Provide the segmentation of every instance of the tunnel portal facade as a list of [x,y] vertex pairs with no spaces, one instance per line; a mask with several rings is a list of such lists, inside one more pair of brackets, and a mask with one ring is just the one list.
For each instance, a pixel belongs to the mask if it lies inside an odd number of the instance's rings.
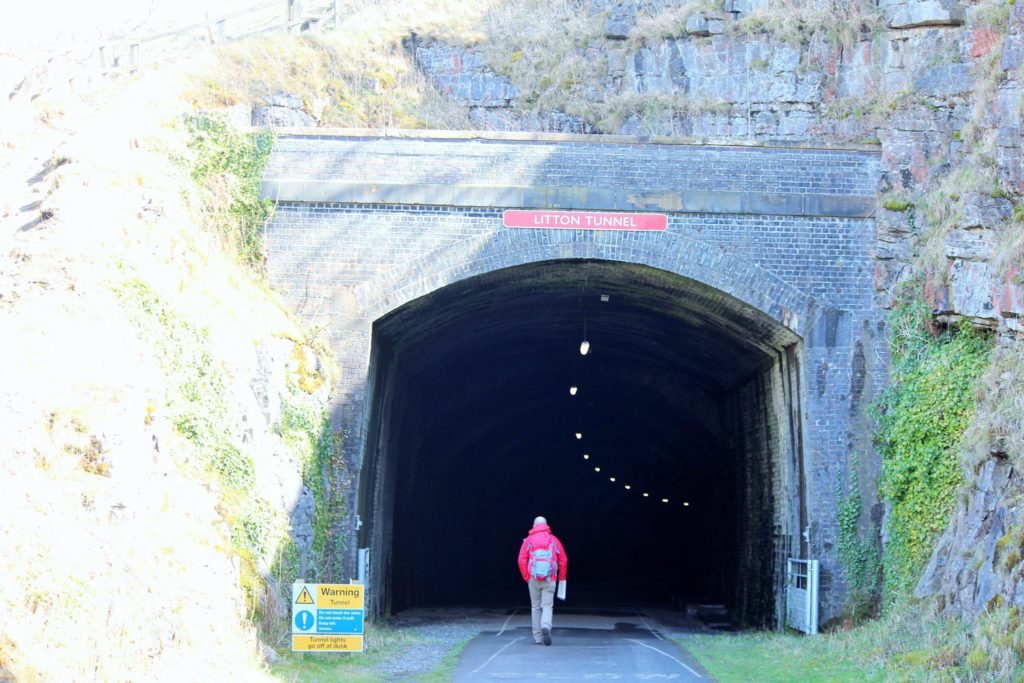
[[[471,137],[421,132],[390,134],[281,134],[265,174],[264,190],[279,206],[267,229],[269,279],[312,324],[328,330],[342,368],[332,421],[343,436],[339,469],[347,508],[334,531],[339,542],[329,579],[346,580],[365,570],[371,609],[383,614],[418,605],[503,604],[523,598],[513,556],[534,515],[545,514],[567,546],[576,598],[594,601],[724,602],[745,623],[774,626],[783,619],[786,557],[821,560],[821,621],[840,614],[846,590],[838,557],[838,504],[852,472],[874,457],[863,409],[886,381],[884,315],[874,304],[873,219],[879,157],[873,151],[703,145],[561,135]],[[506,210],[612,211],[665,216],[665,230],[509,228]]]

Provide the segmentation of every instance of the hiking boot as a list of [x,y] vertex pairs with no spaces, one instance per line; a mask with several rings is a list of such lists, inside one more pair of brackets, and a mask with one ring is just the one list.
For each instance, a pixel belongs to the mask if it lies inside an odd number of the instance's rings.
[[542,630],[543,642],[545,646],[550,646],[552,641],[551,639],[550,628],[543,628]]

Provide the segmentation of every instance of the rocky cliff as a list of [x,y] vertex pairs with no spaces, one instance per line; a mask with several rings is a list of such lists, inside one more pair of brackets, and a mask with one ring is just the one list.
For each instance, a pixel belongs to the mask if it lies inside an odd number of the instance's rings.
[[[19,140],[3,159],[10,192],[4,196],[0,264],[0,406],[3,435],[0,483],[0,679],[31,680],[201,680],[241,675],[247,680],[265,679],[259,635],[274,646],[283,626],[276,617],[275,585],[315,573],[316,499],[323,497],[316,457],[329,385],[326,360],[312,349],[313,340],[223,246],[208,222],[216,206],[200,201],[188,171],[193,159],[179,115],[169,116],[168,80],[140,82],[96,109],[83,107]],[[274,627],[258,634],[253,622],[262,615]]]
[[[948,326],[964,319],[995,334],[998,343],[964,459],[970,476],[950,526],[939,542],[916,593],[938,596],[948,613],[973,616],[1001,602],[1024,606],[1024,516],[1018,466],[1024,456],[1024,290],[1023,284],[1024,100],[1024,5],[1005,1],[805,2],[778,0],[673,1],[669,0],[540,0],[473,6],[470,18],[430,14],[401,24],[376,2],[353,14],[336,38],[263,41],[249,58],[243,48],[199,69],[197,103],[233,107],[246,123],[277,125],[423,126],[682,136],[727,143],[775,141],[818,147],[841,142],[876,145],[881,152],[875,269],[878,306],[890,307],[902,282],[925,279],[935,321]],[[6,455],[0,462],[3,485],[0,521],[0,667],[37,678],[117,678],[127,662],[148,662],[150,676],[258,673],[247,615],[275,607],[240,590],[244,559],[227,547],[236,528],[292,530],[286,558],[263,556],[255,564],[268,583],[307,571],[318,547],[314,508],[322,497],[306,466],[319,436],[307,418],[296,432],[294,397],[307,395],[314,413],[324,391],[308,379],[319,364],[303,333],[186,225],[200,220],[181,206],[182,170],[142,154],[147,147],[181,148],[125,126],[139,111],[110,110],[70,136],[79,143],[29,160],[21,175],[3,158],[6,201],[0,281]],[[222,481],[203,464],[203,449],[181,437],[183,381],[162,364],[151,333],[154,319],[194,342],[196,366],[216,369],[220,454],[250,453],[259,515],[228,516]],[[20,125],[1,139],[8,151],[31,151]],[[371,33],[369,57],[350,53],[358,26]],[[877,463],[869,457],[861,484],[870,500]],[[172,119],[163,98],[151,108]],[[53,125],[31,133],[51,139]],[[67,653],[65,641],[89,645]]]
[[[916,593],[942,595],[947,612],[975,615],[999,594],[1024,606],[1020,564],[1019,485],[1012,468],[1024,455],[1015,395],[1023,385],[1024,270],[1024,166],[1022,162],[1024,87],[1020,75],[1024,54],[1024,7],[1014,2],[930,0],[862,2],[786,2],[782,0],[725,0],[721,2],[657,2],[646,0],[591,0],[493,9],[480,18],[481,30],[468,37],[422,28],[407,33],[401,46],[410,66],[477,128],[687,137],[724,144],[771,141],[825,146],[839,142],[878,145],[884,165],[879,178],[875,261],[877,306],[891,308],[903,283],[923,280],[934,322],[941,327],[966,322],[995,334],[998,349],[965,450],[969,488]],[[292,115],[281,112],[288,98],[275,97],[256,107],[253,122],[302,119],[302,125],[339,122],[297,97],[291,98]],[[873,498],[878,462],[868,457],[859,478],[867,497]],[[374,81],[375,92],[387,92],[387,85]],[[549,18],[538,23],[529,8]]]

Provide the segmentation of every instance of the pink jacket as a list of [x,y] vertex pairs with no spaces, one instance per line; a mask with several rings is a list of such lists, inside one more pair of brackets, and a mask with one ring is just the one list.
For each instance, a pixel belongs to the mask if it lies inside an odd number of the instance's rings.
[[545,524],[537,524],[531,529],[527,537],[523,541],[518,557],[518,564],[524,582],[529,580],[529,557],[531,548],[547,548],[553,539],[557,555],[558,573],[558,581],[565,581],[567,574],[567,556],[560,540],[551,533],[549,525]]

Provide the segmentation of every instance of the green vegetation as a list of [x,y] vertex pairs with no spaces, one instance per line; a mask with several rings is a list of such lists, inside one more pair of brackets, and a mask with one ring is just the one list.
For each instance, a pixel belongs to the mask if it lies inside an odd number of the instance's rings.
[[994,266],[998,272],[1004,273],[1018,283],[1024,283],[1024,203],[1015,203],[1012,218],[1000,231],[994,261]]
[[973,630],[959,619],[942,617],[933,603],[909,604],[905,602],[892,609],[883,617],[848,631],[837,631],[810,637],[788,634],[764,633],[712,636],[690,636],[679,640],[717,680],[726,683],[745,681],[803,681],[807,682],[878,681],[969,681],[1020,680],[1023,674],[1024,634],[1016,607],[994,606],[984,613]]
[[882,199],[882,206],[887,210],[897,212],[902,212],[906,211],[914,206],[913,202],[906,196],[898,194],[890,194]]
[[861,535],[859,526],[862,512],[863,500],[860,490],[858,477],[855,469],[849,477],[848,492],[845,496],[837,491],[839,527],[838,551],[839,559],[844,569],[849,590],[849,609],[853,620],[859,621],[874,614],[881,575],[881,559],[877,541],[877,529],[873,524],[865,536]]
[[721,0],[701,0],[697,2],[683,2],[676,6],[666,6],[662,3],[643,4],[629,35],[629,44],[633,47],[638,47],[662,40],[685,37],[687,19],[696,12],[709,12],[722,11]]
[[462,652],[468,644],[470,640],[465,640],[454,647],[447,653],[440,664],[432,671],[417,678],[421,683],[444,683],[452,680],[453,674]]
[[118,285],[115,290],[129,318],[138,327],[140,335],[153,350],[168,380],[168,387],[163,406],[154,406],[150,412],[166,411],[166,417],[194,460],[182,464],[200,476],[210,475],[221,500],[220,513],[229,527],[232,549],[241,562],[243,584],[254,613],[262,581],[257,566],[267,563],[286,532],[284,518],[256,493],[254,463],[233,440],[234,425],[229,407],[228,390],[223,371],[214,364],[207,330],[198,328],[139,278],[131,278]]
[[956,494],[965,476],[958,451],[964,432],[973,419],[978,380],[990,360],[991,341],[964,324],[960,329],[932,333],[926,308],[918,298],[898,305],[891,318],[893,345],[892,384],[872,407],[879,426],[877,440],[882,458],[880,493],[891,507],[887,519],[887,542],[883,556],[884,574],[883,590],[886,604],[890,605],[910,591],[931,552],[934,542],[946,525],[956,502]]
[[470,126],[466,110],[442,96],[414,65],[408,37],[414,33],[424,42],[432,37],[468,41],[476,40],[480,35],[467,29],[471,18],[479,19],[482,7],[451,7],[445,12],[430,2],[408,2],[381,7],[377,2],[349,9],[339,30],[325,37],[312,35],[259,37],[217,49],[215,66],[196,77],[190,97],[198,108],[213,108],[245,103],[263,104],[273,95],[284,92],[301,96],[305,112],[321,125],[349,127],[466,129]]
[[185,129],[189,136],[188,146],[194,156],[190,161],[191,175],[200,190],[205,222],[223,237],[229,249],[238,255],[241,261],[259,272],[263,269],[264,255],[262,230],[273,209],[270,199],[261,198],[261,177],[273,144],[273,134],[269,131],[258,133],[245,133],[232,126],[224,114],[198,112],[185,118]]
[[973,471],[995,453],[1006,458],[1016,468],[1024,467],[1024,350],[1018,345],[998,345],[994,350],[992,362],[981,380],[985,390],[980,398],[977,418],[969,428],[965,438],[968,471]]
[[849,683],[886,680],[879,669],[863,663],[848,654],[827,645],[833,644],[828,636],[809,638],[793,635],[762,632],[753,634],[731,635],[697,635],[679,639],[679,643],[695,656],[714,679],[723,683],[755,681],[762,683],[788,683],[797,680],[807,683]]
[[608,75],[607,55],[589,48],[603,40],[604,17],[600,14],[591,15],[579,11],[574,3],[567,1],[525,0],[519,3],[506,3],[495,6],[484,17],[483,25],[488,39],[481,45],[486,61],[498,72],[508,77],[520,93],[519,105],[524,111],[541,115],[556,111],[578,116],[591,123],[597,123],[605,118],[605,98],[594,85],[605,81]]
[[[332,524],[337,521],[342,509],[342,501],[335,496],[330,496],[324,481],[325,473],[330,471],[331,458],[340,446],[339,438],[331,429],[327,412],[309,393],[295,387],[285,404],[281,422],[275,426],[275,431],[297,456],[302,467],[303,483],[313,494],[315,511],[312,550],[312,556],[303,578],[308,581],[316,581],[322,578],[327,557],[329,535]],[[298,551],[290,540],[281,550],[273,574],[281,586],[288,586],[299,578],[300,567]]]
[[754,11],[727,25],[730,33],[734,35],[765,37],[795,47],[806,46],[816,37],[821,36],[833,45],[851,47],[859,40],[880,30],[883,25],[883,18],[877,7],[872,3],[861,0],[839,3],[822,3],[809,0],[771,0],[758,6]]

